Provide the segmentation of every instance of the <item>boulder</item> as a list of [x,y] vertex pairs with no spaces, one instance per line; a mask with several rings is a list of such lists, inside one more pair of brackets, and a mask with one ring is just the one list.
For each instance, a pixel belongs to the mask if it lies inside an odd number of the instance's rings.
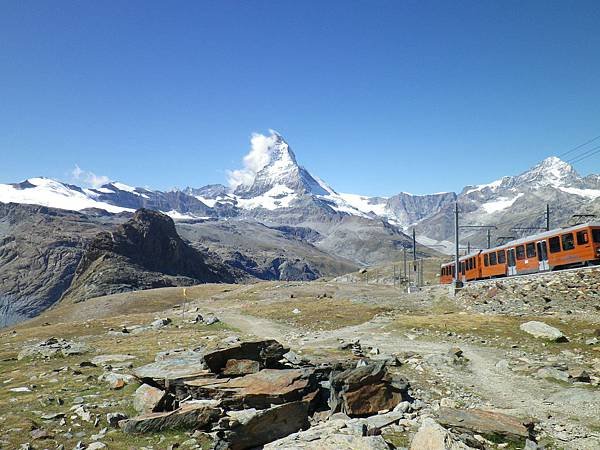
[[440,408],[437,415],[437,419],[440,424],[446,427],[451,427],[460,430],[464,430],[491,437],[516,441],[524,440],[530,436],[531,428],[530,424],[525,425],[523,421],[515,417],[495,412],[478,409],[472,409],[466,410],[450,408]]
[[125,433],[135,433],[158,432],[175,429],[182,430],[193,430],[202,428],[206,426],[217,419],[222,413],[220,409],[215,407],[204,404],[184,404],[178,410],[167,412],[151,413],[120,421],[119,425]]
[[168,410],[172,402],[172,398],[168,393],[164,391],[146,384],[142,384],[134,393],[133,406],[136,411],[141,414],[145,414]]
[[162,359],[138,368],[134,372],[135,377],[144,383],[167,390],[173,386],[182,384],[184,380],[192,379],[204,375],[208,374],[203,358],[202,352],[188,351],[182,352],[175,352],[168,356],[163,355]]
[[530,321],[520,325],[520,329],[533,336],[537,338],[544,339],[556,342],[567,342],[568,340],[561,331],[556,328],[539,321]]
[[340,372],[333,372],[330,379],[330,393],[329,404],[332,413],[342,412],[351,417],[362,417],[371,415],[383,410],[392,410],[399,402],[409,399],[408,392],[408,383],[402,379],[393,379],[384,362],[375,364],[369,364]]
[[278,342],[274,340],[265,340],[253,342],[243,342],[237,345],[222,349],[215,350],[204,355],[204,360],[208,368],[214,373],[220,373],[226,365],[228,360],[233,359],[241,360],[242,359],[258,361],[261,368],[275,368],[279,367],[279,360],[290,350],[285,348]]
[[469,450],[471,448],[456,438],[447,430],[438,424],[431,418],[424,418],[417,432],[411,441],[410,450]]
[[316,393],[318,386],[314,370],[308,369],[286,369],[282,370],[264,369],[257,373],[237,378],[201,378],[184,382],[185,390],[196,399],[221,399],[223,404],[236,409],[245,408],[254,408],[263,409],[275,404],[280,404],[299,400],[312,393]]
[[308,426],[308,401],[301,400],[284,404],[261,410],[249,410],[240,412],[232,411],[218,423],[221,429],[217,432],[217,438],[215,444],[215,450],[240,450],[258,447],[286,436]]
[[231,359],[227,361],[227,362],[222,372],[223,376],[241,376],[256,373],[260,370],[260,365],[258,361],[251,360],[247,359]]

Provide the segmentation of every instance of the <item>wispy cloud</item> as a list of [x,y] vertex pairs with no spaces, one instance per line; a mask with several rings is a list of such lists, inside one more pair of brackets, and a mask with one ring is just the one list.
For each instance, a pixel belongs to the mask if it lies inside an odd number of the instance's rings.
[[279,135],[273,130],[269,130],[270,134],[269,137],[259,133],[253,133],[251,139],[251,148],[248,154],[243,157],[243,168],[231,171],[227,171],[228,182],[231,188],[234,189],[241,185],[246,186],[251,185],[254,180],[257,173],[270,162],[271,154],[271,150]]
[[81,169],[76,163],[74,168],[71,172],[71,176],[78,182],[82,182],[90,187],[97,188],[101,186],[110,182],[110,177],[103,175],[97,175],[93,172]]

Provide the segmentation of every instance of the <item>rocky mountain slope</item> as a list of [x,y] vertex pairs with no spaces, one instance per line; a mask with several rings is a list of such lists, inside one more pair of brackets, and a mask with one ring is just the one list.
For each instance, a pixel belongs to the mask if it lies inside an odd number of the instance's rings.
[[89,298],[121,292],[143,289],[205,283],[233,282],[242,276],[235,273],[218,259],[208,254],[204,254],[184,242],[177,233],[173,220],[167,216],[152,210],[139,209],[132,218],[114,230],[101,232],[90,242],[77,268],[72,282],[69,288],[63,295],[63,299],[72,299],[76,301],[83,301]]
[[149,210],[133,215],[128,212],[112,214],[96,209],[77,212],[34,205],[0,204],[0,327],[34,316],[63,298],[74,302],[106,293],[163,286],[184,285],[205,281],[294,280],[310,280],[325,276],[335,276],[356,270],[356,264],[316,248],[312,242],[321,235],[312,230],[295,227],[269,227],[256,222],[243,220],[225,221],[173,222],[170,218]]

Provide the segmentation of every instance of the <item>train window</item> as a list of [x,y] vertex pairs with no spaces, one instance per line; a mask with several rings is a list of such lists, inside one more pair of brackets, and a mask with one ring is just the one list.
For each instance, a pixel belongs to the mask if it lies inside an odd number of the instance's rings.
[[454,278],[455,274],[455,267],[453,264],[451,267],[451,274]]
[[484,254],[484,266],[486,266],[486,268],[489,264],[489,259],[488,254]]
[[468,270],[472,270],[473,268],[473,258],[469,258],[468,263]]
[[489,254],[489,261],[492,266],[497,264],[497,257],[496,253],[493,252]]
[[563,251],[570,250],[574,248],[574,240],[573,233],[566,233],[568,234],[564,234],[561,236],[562,240],[562,245]]
[[525,249],[524,245],[520,245],[516,247],[516,254],[517,260],[521,260],[525,259]]
[[600,243],[600,229],[592,229],[592,235],[594,244],[595,243]]
[[549,239],[549,243],[550,253],[556,253],[561,251],[560,246],[560,240],[558,236],[554,236]]
[[583,245],[588,243],[589,241],[588,232],[585,230],[577,232],[577,244],[579,245]]
[[535,243],[527,243],[526,246],[526,253],[528,258],[532,258],[537,256],[536,255]]
[[467,273],[466,272],[466,266],[465,261],[462,261],[460,264],[460,272],[463,274]]
[[501,250],[497,252],[497,258],[498,264],[503,264],[506,262],[506,258],[505,251],[503,250]]

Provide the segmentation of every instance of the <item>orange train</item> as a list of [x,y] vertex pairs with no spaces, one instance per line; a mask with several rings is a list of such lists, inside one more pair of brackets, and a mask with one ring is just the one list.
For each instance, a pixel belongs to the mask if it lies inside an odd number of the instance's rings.
[[[459,259],[459,279],[464,282],[468,281],[534,273],[595,264],[600,264],[600,223],[589,223],[567,228],[554,230],[530,236],[507,243],[501,246],[469,254]],[[448,284],[453,281],[455,273],[455,264],[454,262],[441,265],[440,284]]]

